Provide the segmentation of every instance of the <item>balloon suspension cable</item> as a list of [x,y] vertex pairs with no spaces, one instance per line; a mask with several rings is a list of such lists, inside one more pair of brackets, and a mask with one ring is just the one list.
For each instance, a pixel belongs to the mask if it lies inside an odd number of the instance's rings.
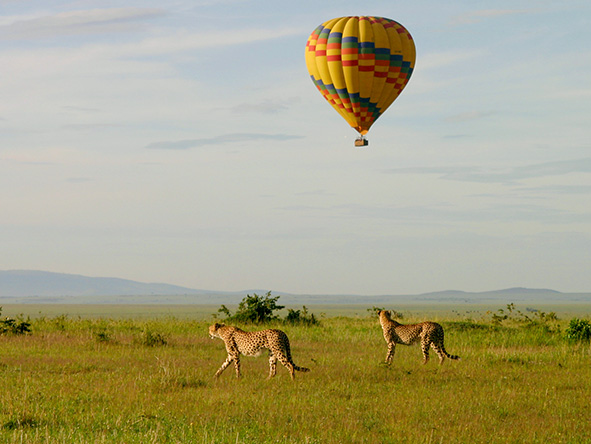
[[355,143],[355,147],[363,147],[368,146],[368,140],[363,136],[359,136],[361,137],[356,138]]

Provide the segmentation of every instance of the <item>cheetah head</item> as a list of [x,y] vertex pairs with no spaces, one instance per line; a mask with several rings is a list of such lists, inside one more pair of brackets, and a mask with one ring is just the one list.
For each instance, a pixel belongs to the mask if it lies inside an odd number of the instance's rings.
[[224,324],[215,323],[209,327],[209,335],[211,339],[220,338],[219,331],[218,333],[219,328],[223,326]]
[[378,313],[378,317],[381,319],[383,317],[389,320],[391,320],[391,315],[390,311],[386,310],[380,310]]

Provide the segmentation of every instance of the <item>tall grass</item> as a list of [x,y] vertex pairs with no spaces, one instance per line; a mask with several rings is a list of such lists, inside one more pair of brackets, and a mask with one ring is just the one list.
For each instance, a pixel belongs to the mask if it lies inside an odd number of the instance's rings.
[[[420,348],[398,346],[392,366],[382,365],[387,349],[377,320],[366,317],[324,318],[318,327],[280,326],[289,335],[295,364],[311,368],[311,373],[297,373],[295,383],[290,380],[288,372],[279,365],[277,377],[267,381],[268,363],[266,358],[242,358],[243,379],[237,380],[231,368],[215,381],[212,376],[227,356],[222,341],[207,338],[207,322],[170,318],[148,319],[85,319],[59,316],[32,319],[32,335],[0,336],[0,442],[53,443],[421,443],[540,443],[545,442],[582,443],[591,442],[591,426],[587,418],[591,383],[591,350],[588,344],[566,341],[562,333],[518,324],[496,325],[482,321],[439,319],[445,329],[446,350],[463,358],[438,365],[436,358],[423,367]],[[165,340],[147,344],[146,332]]]

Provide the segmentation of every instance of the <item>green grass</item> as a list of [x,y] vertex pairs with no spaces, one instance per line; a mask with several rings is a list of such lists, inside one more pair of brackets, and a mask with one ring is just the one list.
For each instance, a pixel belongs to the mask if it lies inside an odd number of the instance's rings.
[[[420,348],[398,346],[392,366],[381,364],[387,352],[378,322],[361,309],[356,315],[324,317],[320,326],[306,327],[279,326],[289,334],[295,364],[311,368],[311,373],[297,373],[293,383],[284,367],[278,366],[277,377],[267,381],[268,365],[266,357],[242,359],[243,379],[237,380],[230,366],[217,381],[212,378],[226,356],[222,341],[207,337],[208,320],[202,317],[122,316],[39,315],[32,320],[32,334],[24,336],[0,336],[0,443],[317,443],[586,443],[591,441],[591,425],[588,420],[589,395],[591,391],[591,349],[589,344],[565,341],[563,332],[508,321],[497,327],[480,317],[445,313],[431,316],[445,326],[447,350],[463,359],[438,365],[434,352],[430,363],[422,366]],[[414,313],[405,316],[404,323],[425,319]],[[563,319],[558,327],[563,331],[569,319]],[[149,342],[148,337],[163,339]]]

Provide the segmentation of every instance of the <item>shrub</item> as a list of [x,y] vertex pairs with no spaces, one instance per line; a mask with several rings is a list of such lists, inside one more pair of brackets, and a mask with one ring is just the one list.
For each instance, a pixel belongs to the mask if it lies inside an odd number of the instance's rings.
[[233,314],[224,304],[217,310],[226,316],[225,320],[227,321],[251,324],[260,324],[275,321],[293,325],[316,325],[320,323],[314,314],[309,313],[307,307],[303,306],[301,310],[289,309],[286,317],[282,320],[273,312],[286,308],[276,303],[281,296],[272,297],[269,291],[264,297],[256,294],[248,295],[241,301],[235,314]]
[[589,341],[591,338],[591,323],[587,320],[583,320],[575,318],[570,321],[569,326],[565,332],[566,338],[573,341]]
[[111,336],[107,330],[105,329],[101,329],[94,332],[94,336],[97,342],[102,343],[106,343],[111,341],[112,340]]
[[[25,321],[21,319],[15,319],[6,317],[5,319],[0,319],[0,334],[23,334],[31,332],[30,328],[31,324],[28,319]],[[2,310],[0,306],[0,315]]]
[[233,316],[229,309],[223,304],[218,312],[225,314],[228,321],[259,324],[280,319],[274,312],[283,309],[284,306],[277,305],[277,301],[281,296],[272,297],[270,290],[264,297],[256,294],[248,295],[241,301],[235,314]]
[[167,344],[166,338],[163,334],[151,331],[151,330],[147,328],[142,332],[141,339],[141,344],[148,347],[163,346]]
[[295,324],[304,325],[316,325],[320,322],[316,318],[314,314],[309,314],[306,306],[303,306],[302,310],[288,309],[288,313],[284,320],[285,323],[295,325]]
[[521,325],[527,328],[540,328],[549,333],[559,332],[560,328],[558,323],[559,319],[554,311],[547,313],[531,308],[525,308],[529,315],[517,309],[514,303],[511,303],[506,305],[506,311],[502,309],[497,310],[497,313],[488,312],[491,316],[491,321],[494,326],[501,326],[505,320],[508,320]]

